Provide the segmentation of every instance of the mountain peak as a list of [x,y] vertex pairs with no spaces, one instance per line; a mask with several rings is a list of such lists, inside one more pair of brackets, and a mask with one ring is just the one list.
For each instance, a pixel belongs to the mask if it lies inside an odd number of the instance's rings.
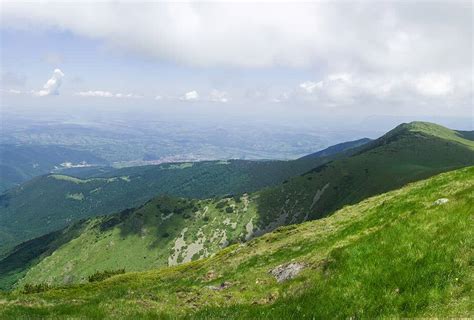
[[466,137],[466,132],[462,132],[450,129],[438,124],[433,123],[429,122],[417,121],[407,123],[403,123],[399,125],[380,138],[379,139],[385,140],[392,139],[396,137],[401,135],[412,134],[416,133],[433,137],[453,142],[457,142],[466,145],[471,148],[474,148],[474,144],[469,141]]

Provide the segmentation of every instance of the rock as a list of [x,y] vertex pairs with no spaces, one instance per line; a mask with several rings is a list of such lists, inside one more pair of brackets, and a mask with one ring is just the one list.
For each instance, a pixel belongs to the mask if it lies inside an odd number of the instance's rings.
[[296,277],[305,266],[301,263],[294,262],[288,264],[280,265],[273,269],[268,272],[273,275],[276,278],[277,282],[282,282],[293,278]]
[[446,198],[439,198],[441,199],[437,199],[434,203],[434,205],[441,205],[446,203],[450,200]]
[[218,291],[229,288],[231,285],[231,283],[226,281],[220,284],[222,285],[219,286],[207,286],[207,288],[211,290]]

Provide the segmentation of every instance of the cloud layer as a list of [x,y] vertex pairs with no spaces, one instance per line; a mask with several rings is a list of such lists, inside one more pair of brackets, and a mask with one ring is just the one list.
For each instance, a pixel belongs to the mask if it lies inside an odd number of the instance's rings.
[[400,104],[409,104],[413,105],[435,99],[440,103],[457,103],[461,100],[468,101],[471,91],[469,81],[453,80],[449,74],[440,73],[406,74],[386,76],[374,75],[360,75],[348,73],[328,74],[321,81],[307,81],[300,83],[298,90],[294,90],[291,95],[287,95],[287,99],[315,102],[322,106],[358,105],[372,103],[384,104],[390,102],[396,102]]
[[83,97],[92,97],[113,98],[141,98],[142,96],[137,94],[129,93],[126,94],[122,93],[113,93],[109,91],[95,90],[91,90],[87,91],[83,91],[75,93],[75,95]]
[[[99,63],[100,81],[74,86],[71,81],[61,89],[63,96],[117,98],[135,98],[141,95],[120,92],[141,92],[156,104],[182,103],[217,107],[221,104],[250,111],[257,105],[272,103],[271,108],[292,112],[299,107],[331,113],[325,107],[338,107],[345,112],[387,113],[414,112],[453,114],[454,110],[461,115],[472,112],[472,60],[473,54],[472,3],[465,1],[346,1],[230,3],[222,2],[186,2],[182,3],[152,2],[66,0],[62,2],[43,2],[39,4],[11,1],[2,2],[2,27],[51,32],[66,31],[68,36],[92,39],[94,50],[120,57],[125,65],[135,58],[169,68],[169,79],[157,81],[149,75],[136,79],[125,71],[118,90],[116,79],[107,79],[107,68]],[[63,75],[59,69],[42,89],[33,93],[42,96],[57,94]],[[30,95],[10,73],[2,77],[10,82],[11,89]],[[48,55],[47,60],[56,64],[62,57],[54,52]],[[12,96],[22,96],[15,92],[2,91]],[[92,90],[88,88],[107,88],[111,91]],[[102,44],[98,50],[96,43]]]
[[350,1],[305,3],[227,3],[223,2],[203,3],[177,3],[90,2],[64,1],[68,4],[50,3],[44,5],[16,2],[2,3],[4,24],[24,28],[58,28],[94,39],[102,39],[112,46],[145,55],[195,66],[222,66],[255,67],[287,66],[291,67],[314,66],[325,66],[332,69],[395,70],[417,70],[439,72],[454,68],[461,68],[471,61],[472,23],[472,3],[459,1],[405,3],[401,2]]

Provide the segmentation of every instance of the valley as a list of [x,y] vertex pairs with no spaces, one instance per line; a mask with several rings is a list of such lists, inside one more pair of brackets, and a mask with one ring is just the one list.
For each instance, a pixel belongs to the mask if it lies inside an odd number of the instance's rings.
[[[6,254],[0,262],[0,284],[3,288],[20,287],[28,283],[45,283],[59,285],[87,282],[89,275],[102,270],[123,269],[130,271],[141,271],[184,263],[212,256],[232,243],[243,243],[283,226],[301,223],[309,220],[320,219],[349,204],[354,204],[369,197],[402,187],[410,182],[422,179],[439,173],[474,164],[474,145],[468,134],[458,132],[433,124],[416,122],[401,125],[378,139],[336,154],[336,158],[316,158],[325,162],[306,172],[276,184],[254,192],[243,192],[209,198],[195,199],[179,198],[175,196],[158,196],[134,209],[126,209],[118,213],[82,220],[65,228],[42,237],[25,242]],[[119,179],[114,176],[82,180],[65,176],[47,176],[48,178],[81,186],[90,183],[95,183],[95,179],[116,179],[127,186],[132,175]],[[261,173],[280,172],[282,167],[278,162],[260,163],[272,166],[273,171],[260,170]],[[80,202],[85,200],[77,193],[68,193],[69,201]],[[179,170],[186,170],[203,164],[199,163],[191,165],[181,165]],[[307,157],[297,161],[312,159]]]
[[0,320],[261,320],[474,319],[474,143],[472,1],[232,1],[0,0]]
[[261,188],[277,184],[295,175],[304,173],[314,167],[350,153],[368,140],[358,140],[345,145],[336,152],[328,151],[325,155],[288,161],[252,161],[246,160],[208,161],[192,163],[176,163],[115,169],[99,168],[82,168],[80,178],[59,173],[36,177],[27,182],[0,195],[0,256],[9,248],[20,242],[63,227],[70,223],[97,215],[102,215],[141,205],[158,194],[166,194],[183,197],[204,198],[255,191]]
[[[147,317],[209,319],[234,318],[258,318],[262,319],[328,317],[396,317],[469,316],[471,312],[470,295],[472,284],[472,227],[469,222],[472,217],[474,186],[474,171],[471,167],[442,174],[429,179],[408,185],[398,190],[372,197],[352,206],[347,206],[326,218],[297,225],[281,227],[272,232],[244,243],[229,246],[211,257],[177,266],[142,272],[134,272],[114,276],[102,281],[71,286],[47,287],[36,293],[13,292],[0,295],[0,314],[2,318],[13,319],[37,315],[63,317],[112,318],[142,318]],[[296,270],[279,283],[271,270],[290,268]],[[444,203],[438,204],[437,199],[449,199]]]

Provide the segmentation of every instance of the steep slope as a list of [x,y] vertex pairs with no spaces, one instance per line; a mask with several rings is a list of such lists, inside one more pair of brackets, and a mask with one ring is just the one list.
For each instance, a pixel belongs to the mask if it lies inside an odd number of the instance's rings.
[[346,144],[336,152],[325,152],[329,156],[289,161],[252,161],[238,160],[164,164],[156,166],[133,167],[104,172],[89,178],[80,179],[60,174],[53,174],[35,178],[19,187],[6,192],[0,196],[0,256],[15,245],[25,240],[34,238],[51,231],[57,230],[72,222],[97,215],[112,213],[125,209],[138,206],[155,196],[161,194],[197,198],[206,198],[220,195],[241,193],[254,191],[267,186],[275,185],[295,175],[300,174],[317,166],[350,153],[357,144]]
[[276,225],[295,223],[322,217],[348,204],[352,204],[370,196],[398,188],[407,183],[425,178],[441,172],[451,170],[465,166],[474,165],[474,141],[465,139],[466,133],[461,133],[432,123],[415,122],[407,124],[402,124],[383,136],[361,147],[354,155],[328,163],[312,170],[305,174],[292,179],[278,187],[266,189],[261,192],[258,203],[258,210],[260,219],[257,225],[261,233],[270,230]]
[[76,150],[59,146],[37,145],[22,145],[0,144],[0,192],[18,185],[34,177],[48,173],[56,169],[64,169],[72,165],[79,165],[84,162],[90,165],[105,165],[107,162],[89,152]]
[[[124,213],[87,221],[84,232],[55,250],[48,248],[39,254],[31,255],[28,265],[36,265],[28,273],[22,283],[35,279],[53,283],[76,282],[85,281],[90,274],[97,270],[115,267],[135,271],[207,257],[229,242],[244,241],[273,230],[280,226],[320,218],[343,206],[422,178],[453,168],[474,164],[472,142],[467,140],[456,141],[456,135],[450,140],[451,130],[429,124],[412,123],[400,126],[366,147],[359,148],[356,155],[331,162],[301,176],[293,178],[279,186],[249,194],[221,199],[192,200],[158,197],[137,210],[130,210]],[[7,286],[22,276],[28,270],[18,263],[14,269],[3,267],[8,260],[29,249],[28,245],[12,252],[5,260],[0,261],[0,278]],[[426,130],[421,134],[417,131],[419,127],[440,130],[445,134],[428,135]],[[111,228],[105,230],[101,227],[103,219],[113,221]]]
[[247,195],[230,198],[201,200],[193,200],[163,196],[155,198],[137,209],[129,209],[117,214],[89,219],[78,223],[61,231],[25,243],[17,247],[6,257],[0,261],[0,286],[7,287],[26,274],[25,278],[20,280],[20,284],[39,281],[58,284],[88,281],[86,277],[99,270],[121,268],[137,271],[177,264],[209,256],[233,242],[242,241],[251,236],[252,222],[256,218],[255,202]]
[[230,246],[212,257],[179,266],[138,273],[129,273],[98,282],[54,289],[44,287],[30,288],[29,291],[47,291],[34,294],[16,292],[0,295],[0,318],[5,319],[40,317],[72,317],[132,319],[140,318],[253,319],[374,318],[387,317],[472,317],[473,251],[474,166],[439,175],[427,180],[408,185],[401,189],[367,199],[356,205],[346,207],[326,218],[298,225],[283,227],[247,243]]

